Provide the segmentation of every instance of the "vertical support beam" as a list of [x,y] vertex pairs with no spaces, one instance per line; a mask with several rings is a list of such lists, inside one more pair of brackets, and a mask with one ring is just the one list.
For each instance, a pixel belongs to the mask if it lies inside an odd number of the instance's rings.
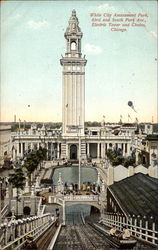
[[140,234],[139,236],[142,240],[142,219],[141,218],[139,224],[140,230]]
[[153,222],[152,225],[152,231],[153,229],[152,237],[153,235],[152,243],[155,244],[155,238],[154,240],[155,234],[155,222]]
[[148,241],[148,221],[145,221],[145,230],[146,228],[145,232],[146,236],[145,235],[145,240]]
[[122,232],[123,226],[122,219],[123,219],[121,214],[120,216],[120,229]]
[[134,230],[135,232],[135,237],[137,233],[137,227],[136,229],[137,223],[137,218],[135,218],[134,221],[134,226],[135,226]]

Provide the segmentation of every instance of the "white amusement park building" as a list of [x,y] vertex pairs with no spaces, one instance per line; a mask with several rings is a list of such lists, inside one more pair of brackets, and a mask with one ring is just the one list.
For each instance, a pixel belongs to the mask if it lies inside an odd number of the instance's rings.
[[137,132],[136,134],[137,124],[107,124],[103,121],[101,127],[85,127],[85,69],[87,61],[80,51],[82,51],[81,42],[83,34],[80,29],[78,20],[75,9],[73,10],[69,22],[68,26],[64,35],[66,40],[66,51],[65,56],[61,58],[60,63],[62,67],[62,128],[58,129],[50,129],[43,124],[42,128],[38,128],[34,123],[28,131],[20,130],[16,133],[12,133],[12,147],[13,161],[18,157],[23,157],[26,152],[30,149],[36,149],[42,146],[46,147],[48,151],[48,159],[51,160],[55,159],[60,160],[62,159],[78,161],[81,155],[81,160],[85,161],[89,158],[97,160],[104,160],[105,158],[107,149],[121,149],[124,157],[131,155],[132,151],[135,150],[137,155],[138,151],[140,151],[142,146],[141,141],[146,135],[152,133],[152,125],[148,125],[144,134]]

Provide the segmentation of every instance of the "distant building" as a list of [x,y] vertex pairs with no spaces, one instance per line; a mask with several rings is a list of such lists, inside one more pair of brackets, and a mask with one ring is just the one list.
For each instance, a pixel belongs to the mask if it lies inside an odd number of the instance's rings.
[[2,167],[4,163],[4,161],[11,158],[11,126],[7,125],[1,125],[0,123],[0,167]]
[[158,134],[148,134],[146,138],[145,138],[147,150],[148,151],[150,156],[149,155],[149,159],[150,165],[155,166],[153,165],[158,165]]

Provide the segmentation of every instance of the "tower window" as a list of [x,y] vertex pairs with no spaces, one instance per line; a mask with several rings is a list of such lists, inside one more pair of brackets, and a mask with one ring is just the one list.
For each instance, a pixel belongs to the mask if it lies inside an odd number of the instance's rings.
[[76,42],[72,41],[74,42],[71,42],[71,50],[76,50]]

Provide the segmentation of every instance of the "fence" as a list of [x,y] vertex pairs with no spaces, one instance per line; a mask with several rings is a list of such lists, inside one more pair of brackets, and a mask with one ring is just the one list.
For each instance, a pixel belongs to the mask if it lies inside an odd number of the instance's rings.
[[7,223],[6,222],[0,225],[0,233],[1,231],[0,237],[0,241],[1,245],[0,246],[2,250],[12,249],[17,250],[21,248],[25,243],[25,238],[27,234],[32,234],[35,240],[52,225],[55,221],[56,220],[54,216],[52,218],[51,214],[46,214],[42,216],[36,216],[30,217],[23,219],[14,220],[14,219]]

